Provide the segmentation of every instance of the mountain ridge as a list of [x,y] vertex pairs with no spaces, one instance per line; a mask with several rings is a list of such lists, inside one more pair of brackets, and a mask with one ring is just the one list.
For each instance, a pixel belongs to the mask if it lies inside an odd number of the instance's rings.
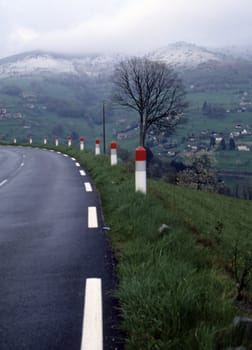
[[[99,76],[99,74],[110,74],[115,64],[119,61],[129,56],[124,56],[119,53],[115,54],[98,53],[80,54],[67,54],[38,50],[26,52],[0,59],[0,79],[4,77],[19,75],[50,74],[60,74],[83,75],[94,77]],[[196,45],[191,43],[181,42],[176,42],[142,55],[151,60],[157,60],[168,64],[175,68],[187,70],[194,69],[203,64],[228,64],[243,60],[248,61],[252,61],[252,47],[240,49],[236,47],[232,47],[220,49],[215,49]]]

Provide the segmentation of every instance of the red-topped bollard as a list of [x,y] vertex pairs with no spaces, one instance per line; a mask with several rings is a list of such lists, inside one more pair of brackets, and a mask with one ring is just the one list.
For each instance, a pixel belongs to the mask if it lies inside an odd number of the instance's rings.
[[57,135],[55,138],[55,145],[58,146],[59,146],[59,137]]
[[110,144],[111,158],[110,156],[111,162],[111,166],[116,165],[117,165],[117,143],[114,141],[113,140]]
[[83,151],[84,149],[84,137],[80,137],[80,150]]
[[29,138],[29,143],[32,144],[32,135],[30,135]]
[[47,138],[48,137],[44,136],[44,145],[48,144],[47,143]]
[[95,155],[100,155],[100,141],[97,137],[96,139],[95,144]]
[[13,143],[16,144],[17,142],[16,136],[14,136],[13,139]]
[[70,136],[67,137],[68,142],[68,146],[69,148],[72,144],[72,137]]
[[146,181],[146,151],[144,147],[140,146],[136,148],[135,155],[135,159],[136,163],[135,168],[135,190],[136,192],[139,191],[145,194],[146,194],[147,190]]

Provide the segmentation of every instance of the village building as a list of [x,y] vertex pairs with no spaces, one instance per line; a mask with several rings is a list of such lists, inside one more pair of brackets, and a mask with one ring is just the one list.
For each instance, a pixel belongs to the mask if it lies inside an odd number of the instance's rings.
[[238,151],[250,151],[250,148],[246,145],[238,145],[237,147]]

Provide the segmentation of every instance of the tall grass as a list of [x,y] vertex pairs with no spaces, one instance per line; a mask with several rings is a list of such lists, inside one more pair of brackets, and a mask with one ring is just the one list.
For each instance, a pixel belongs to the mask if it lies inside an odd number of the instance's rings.
[[[134,192],[134,175],[121,165],[111,168],[108,159],[103,156],[94,158],[92,154],[86,154],[81,157],[85,166],[90,173],[101,195],[106,224],[111,227],[110,237],[118,262],[117,269],[119,281],[117,295],[119,299],[123,318],[123,328],[126,334],[126,349],[220,349],[236,343],[231,327],[233,316],[238,313],[233,302],[236,292],[235,283],[225,267],[229,265],[229,248],[238,237],[247,242],[252,240],[248,235],[252,222],[251,214],[252,203],[173,186],[160,181],[148,181],[148,196]],[[162,224],[169,226],[162,232],[158,231]]]
[[[234,242],[242,242],[242,251],[249,250],[252,244],[251,228],[252,224],[252,203],[222,196],[174,186],[160,181],[148,181],[148,195],[134,192],[134,174],[124,165],[111,167],[107,156],[96,156],[87,152],[82,153],[75,149],[63,149],[80,160],[93,179],[95,185],[100,192],[105,223],[111,228],[109,235],[117,263],[118,287],[116,291],[122,316],[122,327],[126,335],[125,346],[126,350],[198,350],[226,349],[230,346],[246,345],[246,340],[238,339],[232,325],[233,317],[240,313],[235,306],[236,285],[231,273],[232,247]],[[159,229],[165,223],[164,230]]]

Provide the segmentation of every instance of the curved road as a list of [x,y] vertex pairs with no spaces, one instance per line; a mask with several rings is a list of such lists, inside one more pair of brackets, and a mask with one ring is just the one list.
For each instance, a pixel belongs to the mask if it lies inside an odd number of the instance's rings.
[[[81,350],[97,350],[83,343],[84,323],[84,309],[91,309],[91,320],[97,304],[85,306],[85,291],[86,279],[94,279],[101,281],[102,289],[103,328],[104,350],[121,348],[114,303],[111,293],[114,286],[112,263],[106,238],[101,228],[102,224],[98,197],[83,170],[75,160],[65,155],[47,150],[18,147],[0,147],[0,350]],[[94,337],[91,332],[91,345]],[[95,328],[94,335],[100,331]],[[93,302],[91,297],[86,303]],[[92,289],[89,293],[92,297]]]

